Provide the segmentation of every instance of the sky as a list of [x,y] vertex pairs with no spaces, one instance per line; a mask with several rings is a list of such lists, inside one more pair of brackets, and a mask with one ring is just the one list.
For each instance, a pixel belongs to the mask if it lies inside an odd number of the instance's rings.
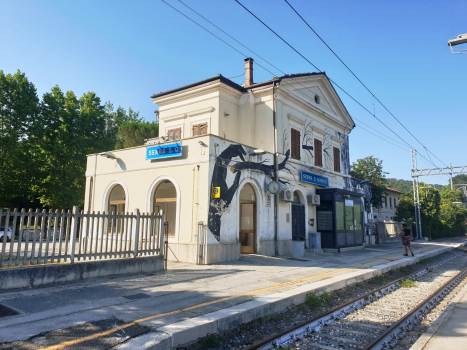
[[[238,0],[243,4],[366,108],[386,124],[387,128],[340,90],[335,88],[357,126],[350,134],[350,162],[372,155],[381,160],[388,177],[410,180],[411,158],[410,147],[416,148],[427,160],[419,156],[418,169],[433,168],[429,157],[437,165],[467,165],[465,134],[467,106],[467,55],[452,54],[447,44],[448,38],[467,33],[467,1],[398,1],[323,1],[288,0],[369,89],[403,125],[394,119],[349,72],[292,10],[284,0]],[[254,82],[263,81],[282,74],[212,26],[177,0],[165,0],[243,53],[238,53],[159,0],[108,1],[16,0],[0,0],[0,69],[7,73],[22,71],[35,86],[40,97],[57,84],[63,90],[73,90],[78,96],[92,90],[105,102],[139,111],[146,120],[153,121],[157,107],[150,99],[151,94],[172,89],[220,74],[240,84],[244,83],[244,57],[253,57],[256,63],[266,66],[274,75],[255,65]],[[317,71],[285,44],[233,0],[183,0],[192,8],[287,74]],[[428,183],[448,184],[448,176],[420,178]],[[435,155],[428,155],[425,147]],[[418,140],[405,130],[404,125]]]

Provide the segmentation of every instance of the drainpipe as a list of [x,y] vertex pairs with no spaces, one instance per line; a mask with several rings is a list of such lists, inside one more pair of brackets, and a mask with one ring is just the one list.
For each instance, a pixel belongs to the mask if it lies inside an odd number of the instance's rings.
[[[274,137],[274,180],[277,181],[278,179],[278,163],[277,138],[276,117],[276,100],[275,102],[276,96],[275,97],[276,89],[276,81],[273,84],[273,115]],[[276,193],[274,196],[274,243],[275,255],[277,256],[279,255],[278,248],[278,196]]]

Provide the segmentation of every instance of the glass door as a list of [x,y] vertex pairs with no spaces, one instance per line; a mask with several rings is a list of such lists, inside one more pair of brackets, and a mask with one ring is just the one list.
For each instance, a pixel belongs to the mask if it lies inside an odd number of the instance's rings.
[[252,254],[250,253],[255,253],[255,244],[256,240],[255,227],[255,203],[240,203],[240,227],[239,238],[241,245],[241,253]]

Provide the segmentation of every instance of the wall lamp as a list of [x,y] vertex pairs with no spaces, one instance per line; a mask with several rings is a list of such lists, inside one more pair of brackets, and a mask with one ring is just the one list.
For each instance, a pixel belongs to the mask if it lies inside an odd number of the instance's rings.
[[117,157],[111,153],[109,152],[105,152],[98,155],[111,159],[117,159]]
[[199,145],[201,145],[203,147],[207,147],[209,146],[202,141],[198,141]]
[[267,152],[262,149],[256,149],[251,153],[248,154],[251,156],[263,155],[266,154],[266,153]]

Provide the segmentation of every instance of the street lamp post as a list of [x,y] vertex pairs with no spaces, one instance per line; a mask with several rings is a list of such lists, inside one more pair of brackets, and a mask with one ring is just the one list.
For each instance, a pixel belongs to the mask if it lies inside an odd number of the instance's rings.
[[450,47],[452,53],[459,54],[467,53],[467,49],[453,49],[453,46],[455,46],[467,43],[467,34],[462,34],[455,37],[450,38],[448,42],[448,46]]

